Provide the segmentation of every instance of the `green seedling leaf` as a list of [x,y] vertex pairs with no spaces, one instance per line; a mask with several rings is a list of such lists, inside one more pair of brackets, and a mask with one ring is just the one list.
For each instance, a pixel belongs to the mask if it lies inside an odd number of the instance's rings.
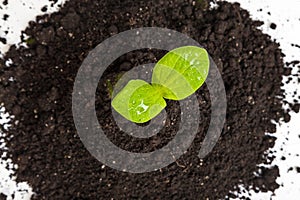
[[157,91],[155,87],[146,82],[142,80],[130,80],[127,84],[115,97],[112,102],[112,107],[119,113],[124,117],[129,120],[136,123],[142,123],[146,122],[150,120],[156,116],[166,107],[166,103],[161,94]]
[[124,117],[127,119],[136,123],[143,123],[150,120],[156,116],[166,107],[166,103],[164,99],[181,100],[189,96],[199,89],[206,79],[209,71],[209,57],[207,51],[202,48],[194,46],[185,46],[173,50],[166,54],[154,67],[152,77],[152,85],[142,80],[131,80],[115,97],[112,102],[112,107]]
[[189,96],[199,89],[206,79],[209,71],[209,58],[208,54],[206,50],[202,48],[194,46],[185,46],[173,50],[168,53],[161,59],[157,63],[154,68],[152,76],[152,84],[159,90],[160,90],[164,98],[168,99],[177,100],[181,100]]

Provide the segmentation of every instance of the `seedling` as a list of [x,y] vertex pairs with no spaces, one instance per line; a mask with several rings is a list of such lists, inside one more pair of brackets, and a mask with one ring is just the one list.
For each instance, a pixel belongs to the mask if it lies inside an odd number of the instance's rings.
[[184,99],[192,94],[201,87],[207,77],[209,69],[209,57],[207,51],[203,48],[192,46],[185,46],[183,47],[177,48],[169,52],[155,64],[153,71],[151,83],[138,79],[129,81],[125,87],[116,95],[112,101],[112,106],[117,112],[130,121],[137,123],[143,123],[149,121],[160,113],[167,105],[165,99],[176,100],[180,100]]

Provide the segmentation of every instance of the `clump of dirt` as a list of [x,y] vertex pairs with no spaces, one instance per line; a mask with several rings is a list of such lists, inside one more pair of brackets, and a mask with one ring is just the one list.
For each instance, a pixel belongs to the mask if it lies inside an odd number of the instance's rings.
[[[239,4],[221,2],[216,9],[209,9],[206,0],[201,3],[192,0],[114,1],[73,0],[67,2],[59,11],[50,15],[39,16],[35,22],[31,21],[24,33],[30,37],[26,40],[29,48],[12,46],[1,63],[0,72],[0,101],[15,117],[12,126],[7,134],[7,145],[14,163],[20,165],[17,171],[18,181],[28,181],[36,193],[33,199],[161,199],[216,199],[234,196],[230,191],[238,190],[237,185],[242,184],[247,188],[252,187],[264,191],[273,191],[280,186],[275,181],[280,172],[276,166],[271,169],[260,168],[256,165],[274,159],[265,155],[265,151],[274,145],[275,138],[264,133],[275,132],[276,127],[270,120],[278,121],[282,118],[289,120],[288,114],[283,110],[281,100],[284,96],[281,89],[282,75],[290,75],[292,68],[284,68],[281,51],[278,44],[271,40],[269,36],[256,29],[263,23],[250,19],[248,12],[240,8]],[[117,33],[134,28],[150,26],[166,27],[189,35],[206,48],[218,66],[225,84],[228,104],[226,122],[221,137],[214,149],[204,160],[200,160],[197,156],[203,138],[208,127],[210,116],[210,102],[208,90],[205,86],[197,92],[201,113],[198,135],[187,153],[174,163],[158,171],[141,174],[133,174],[120,172],[104,166],[89,154],[79,139],[73,121],[71,109],[71,98],[74,81],[77,71],[88,52],[104,40]],[[99,83],[97,105],[98,118],[106,134],[115,144],[133,152],[149,151],[157,149],[172,139],[177,129],[176,122],[179,105],[170,101],[168,107],[169,118],[168,122],[158,135],[144,140],[136,140],[120,131],[112,119],[109,95],[105,86],[106,78],[115,77],[120,73],[140,64],[157,61],[163,54],[159,51],[146,49],[125,54],[110,66]],[[14,62],[9,68],[3,65],[8,58]],[[262,172],[258,175],[253,174],[257,171]],[[12,82],[9,77],[15,77]]]

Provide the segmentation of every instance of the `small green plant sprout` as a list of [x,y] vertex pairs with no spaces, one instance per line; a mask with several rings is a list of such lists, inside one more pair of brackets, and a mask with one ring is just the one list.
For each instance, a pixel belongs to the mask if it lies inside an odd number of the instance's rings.
[[186,46],[174,49],[168,53],[156,63],[153,70],[151,84],[139,79],[129,81],[125,87],[116,95],[112,101],[112,107],[121,115],[132,122],[139,123],[144,123],[150,120],[159,114],[167,105],[165,99],[176,100],[180,100],[184,99],[192,94],[202,86],[208,76],[209,68],[209,57],[207,51],[203,48],[192,46]]

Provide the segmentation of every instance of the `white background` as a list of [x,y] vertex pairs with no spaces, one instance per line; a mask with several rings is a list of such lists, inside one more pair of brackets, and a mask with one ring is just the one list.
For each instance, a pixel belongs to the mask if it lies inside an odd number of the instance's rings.
[[[261,28],[264,32],[269,34],[275,40],[280,43],[283,53],[286,54],[285,62],[289,62],[295,60],[300,60],[300,48],[294,47],[290,44],[296,44],[300,45],[300,0],[238,0],[241,4],[242,8],[246,8],[250,13],[253,19],[258,19],[266,22]],[[295,156],[300,153],[300,139],[298,135],[300,135],[300,113],[291,113],[291,120],[288,124],[282,123],[277,124],[278,132],[274,134],[277,138],[275,146],[271,151],[275,151],[276,158],[271,165],[278,165],[280,169],[280,176],[277,180],[277,183],[283,186],[276,190],[274,195],[270,192],[257,194],[253,191],[247,192],[243,195],[251,195],[250,199],[282,199],[297,200],[300,195],[300,173],[296,172],[295,167],[300,165],[300,157]],[[20,36],[21,30],[24,30],[30,20],[35,20],[35,15],[43,14],[40,9],[45,5],[51,5],[47,0],[15,0],[10,2],[7,6],[0,5],[0,19],[5,14],[10,15],[7,21],[0,20],[0,37],[5,37],[9,45],[4,45],[0,42],[0,52],[5,54],[10,44],[18,44],[20,41]],[[3,160],[0,154],[0,192],[8,196],[7,199],[12,199],[12,194],[14,194],[16,199],[29,199],[32,194],[32,190],[27,183],[16,183],[14,175],[14,170],[17,166],[12,163],[11,160]],[[284,88],[288,96],[286,100],[293,102],[292,93],[296,90],[300,96],[300,87],[296,81],[284,86]],[[0,124],[10,121],[11,117],[4,108],[0,106]],[[61,0],[54,8],[48,7],[48,11],[52,12],[58,9],[56,6],[65,0]],[[278,27],[274,30],[269,27],[273,21]],[[0,140],[0,148],[5,149],[4,142]],[[292,71],[296,73],[300,66],[297,67]],[[10,32],[7,35],[3,32],[7,30]],[[286,160],[281,160],[282,156],[286,157]],[[294,170],[288,171],[291,166]],[[279,151],[282,146],[283,151]],[[236,1],[229,0],[231,3]],[[5,63],[9,66],[10,62]],[[243,187],[241,184],[239,187]]]

